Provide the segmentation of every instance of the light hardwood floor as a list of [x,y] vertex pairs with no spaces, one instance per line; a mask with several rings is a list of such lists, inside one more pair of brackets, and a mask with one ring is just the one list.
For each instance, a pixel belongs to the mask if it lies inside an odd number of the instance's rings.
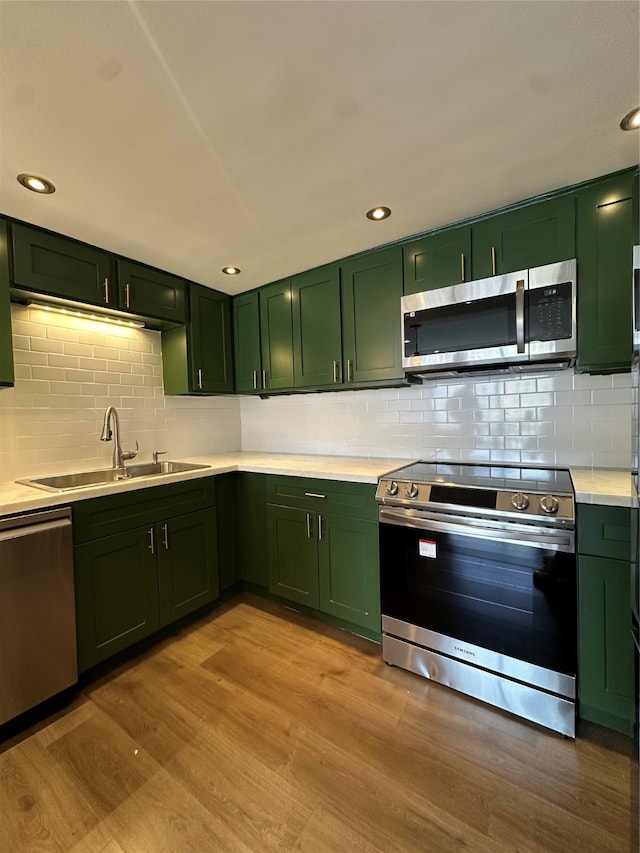
[[632,796],[634,765],[626,739],[603,741],[598,729],[572,742],[381,662],[380,647],[245,594],[80,691],[73,703],[44,722],[0,745],[0,853],[27,851],[73,851],[77,853],[171,853],[221,851],[382,851],[521,853],[526,851],[616,853],[634,849]]

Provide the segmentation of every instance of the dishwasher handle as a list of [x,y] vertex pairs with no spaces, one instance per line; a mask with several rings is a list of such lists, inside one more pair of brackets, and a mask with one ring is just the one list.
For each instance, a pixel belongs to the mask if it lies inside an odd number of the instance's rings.
[[48,532],[60,528],[67,527],[71,527],[71,522],[70,518],[53,520],[45,522],[38,522],[30,524],[24,524],[21,526],[0,529],[0,543],[17,539],[21,537],[34,535]]

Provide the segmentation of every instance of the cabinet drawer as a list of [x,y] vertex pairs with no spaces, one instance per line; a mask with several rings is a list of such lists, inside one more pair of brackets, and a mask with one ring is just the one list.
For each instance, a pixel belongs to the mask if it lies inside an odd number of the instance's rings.
[[631,526],[632,512],[630,508],[593,505],[578,505],[578,536],[577,547],[579,553],[629,561],[630,557],[631,541]]
[[77,502],[73,507],[73,522],[74,544],[96,539],[141,526],[155,523],[158,519],[196,511],[215,505],[215,479],[210,477],[196,479],[126,492]]
[[321,512],[337,512],[344,516],[373,519],[377,518],[377,509],[374,485],[330,480],[273,475],[268,475],[267,480],[267,501],[271,504],[288,505]]

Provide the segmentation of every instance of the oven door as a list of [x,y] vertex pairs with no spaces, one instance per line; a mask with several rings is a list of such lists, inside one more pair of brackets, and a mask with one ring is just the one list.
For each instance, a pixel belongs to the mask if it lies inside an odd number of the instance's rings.
[[517,272],[447,287],[403,297],[401,301],[403,348],[403,368],[407,371],[447,368],[526,361],[528,349],[525,339],[524,317],[526,292],[528,284],[528,270]]
[[383,616],[418,628],[545,669],[575,677],[577,650],[575,532],[559,529],[543,529],[530,525],[467,519],[422,511],[381,507],[380,512],[381,603]]

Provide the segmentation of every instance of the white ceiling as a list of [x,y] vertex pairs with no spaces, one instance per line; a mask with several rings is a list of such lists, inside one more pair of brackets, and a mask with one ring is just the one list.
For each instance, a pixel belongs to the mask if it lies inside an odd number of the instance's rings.
[[[619,131],[621,117],[640,102],[639,2],[530,2],[526,0],[449,2],[216,2],[209,0],[42,2],[0,0],[0,212],[76,237],[230,293],[242,291],[359,251],[638,163],[640,134]],[[14,180],[19,172],[32,172],[53,180],[58,192],[48,197],[26,192]],[[394,210],[389,221],[369,222],[364,211],[380,203]],[[232,280],[219,271],[228,263],[241,267],[242,275]]]

